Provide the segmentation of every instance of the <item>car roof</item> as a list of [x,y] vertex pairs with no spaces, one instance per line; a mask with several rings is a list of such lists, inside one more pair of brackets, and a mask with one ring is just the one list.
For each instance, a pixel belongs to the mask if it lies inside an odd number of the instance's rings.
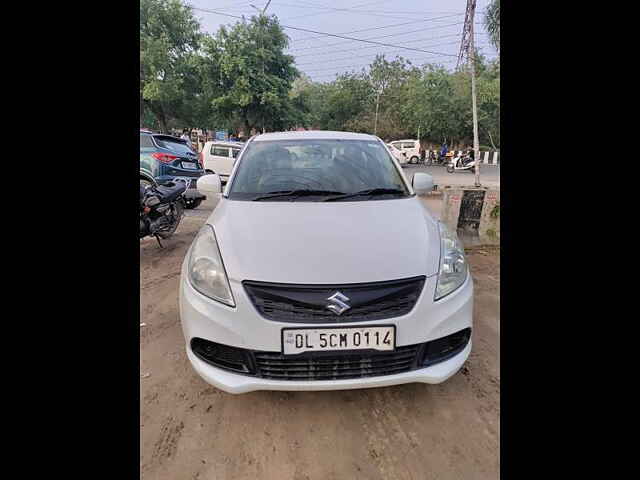
[[240,147],[244,145],[244,142],[224,141],[223,141],[212,140],[207,142],[212,144],[217,145],[228,147]]
[[401,140],[396,140],[391,143],[402,142],[415,142],[418,140],[414,139],[405,139]]
[[379,139],[375,136],[368,134],[348,132],[332,131],[308,130],[310,131],[300,131],[278,132],[267,133],[258,135],[253,138],[253,142],[268,141],[298,140],[313,139],[325,139],[348,140],[366,140],[370,141]]

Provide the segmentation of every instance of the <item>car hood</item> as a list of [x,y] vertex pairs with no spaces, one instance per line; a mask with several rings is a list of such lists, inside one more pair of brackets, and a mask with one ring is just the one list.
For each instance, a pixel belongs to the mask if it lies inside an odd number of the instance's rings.
[[207,222],[213,226],[227,273],[232,281],[252,280],[281,283],[314,284],[337,284],[381,281],[436,274],[439,266],[440,244],[437,223],[424,208],[417,196],[403,199],[345,202],[262,202],[221,200]]

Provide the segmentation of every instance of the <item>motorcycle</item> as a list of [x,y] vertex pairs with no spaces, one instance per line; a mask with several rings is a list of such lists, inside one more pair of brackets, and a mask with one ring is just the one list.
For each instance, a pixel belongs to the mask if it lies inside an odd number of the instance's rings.
[[183,216],[185,205],[183,194],[189,186],[184,179],[174,179],[174,181],[160,185],[140,182],[140,208],[139,239],[149,236],[154,236],[162,249],[163,247],[160,239],[167,239],[175,232]]
[[453,173],[456,171],[467,171],[474,172],[475,168],[475,160],[471,159],[468,153],[465,155],[461,155],[453,158],[447,166],[445,170],[449,173]]

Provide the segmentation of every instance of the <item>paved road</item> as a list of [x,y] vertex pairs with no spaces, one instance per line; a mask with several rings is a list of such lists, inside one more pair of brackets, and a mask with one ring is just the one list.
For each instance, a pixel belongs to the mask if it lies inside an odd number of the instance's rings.
[[[422,172],[430,174],[434,177],[434,183],[441,187],[445,185],[473,185],[474,181],[474,177],[473,173],[467,172],[461,172],[447,173],[445,167],[439,166],[406,165],[403,169],[406,177],[410,180],[413,174],[417,172]],[[480,178],[482,184],[488,186],[500,186],[500,170],[499,166],[487,165],[481,165]]]

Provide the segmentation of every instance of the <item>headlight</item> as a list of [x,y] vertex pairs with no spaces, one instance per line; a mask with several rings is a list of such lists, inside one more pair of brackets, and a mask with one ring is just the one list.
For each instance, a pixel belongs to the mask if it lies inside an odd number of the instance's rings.
[[463,248],[455,233],[450,231],[445,224],[439,222],[439,227],[441,242],[441,249],[439,273],[437,283],[434,300],[438,300],[453,292],[463,284],[466,279],[468,270]]
[[204,225],[198,234],[193,244],[190,255],[188,266],[189,279],[193,287],[202,294],[210,298],[230,306],[235,306],[228,280],[213,229],[210,225]]

